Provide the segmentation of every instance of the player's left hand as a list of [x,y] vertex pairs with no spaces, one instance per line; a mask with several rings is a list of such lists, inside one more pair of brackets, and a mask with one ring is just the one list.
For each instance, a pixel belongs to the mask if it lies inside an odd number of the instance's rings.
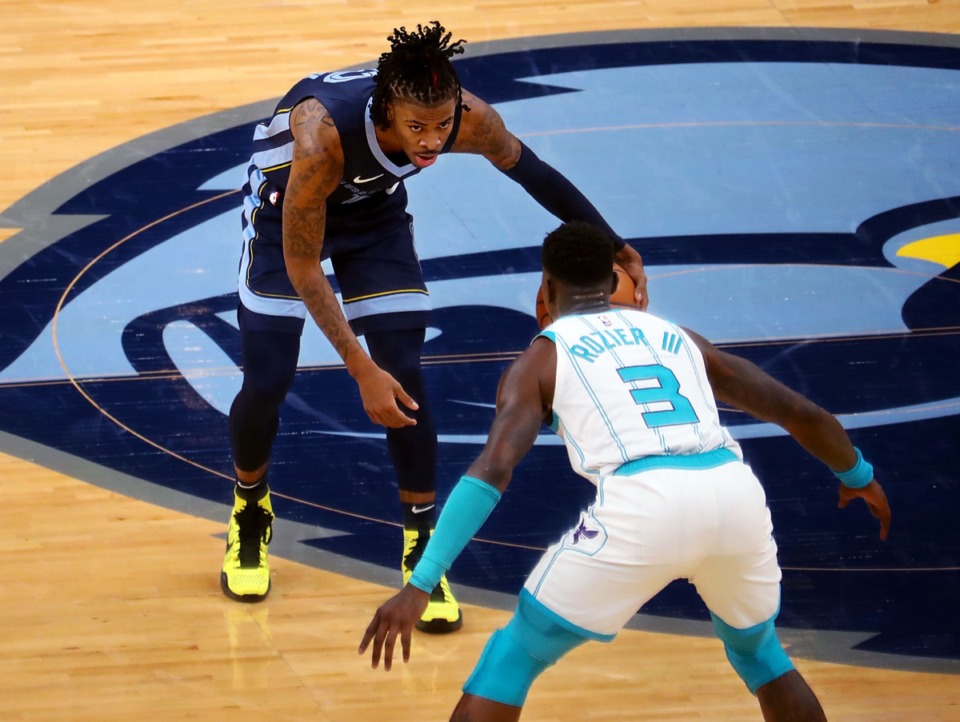
[[880,521],[880,539],[885,541],[888,534],[892,515],[886,495],[879,483],[874,479],[866,487],[855,489],[841,484],[839,488],[839,495],[838,508],[843,509],[854,499],[861,498],[865,501],[872,516]]
[[649,304],[649,299],[647,293],[647,278],[642,259],[639,253],[627,243],[622,249],[615,254],[615,262],[622,267],[634,282],[636,288],[635,295],[637,306],[640,310],[646,310]]
[[372,657],[372,667],[377,669],[382,652],[385,672],[391,670],[396,641],[399,634],[404,664],[409,661],[412,630],[425,611],[429,601],[429,594],[407,583],[403,589],[378,608],[371,622],[365,631],[358,650],[358,654],[364,654],[369,644],[373,640]]

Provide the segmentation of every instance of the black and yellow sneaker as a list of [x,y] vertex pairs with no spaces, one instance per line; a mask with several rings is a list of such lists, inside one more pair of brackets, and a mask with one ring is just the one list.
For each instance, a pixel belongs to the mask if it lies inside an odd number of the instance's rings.
[[[462,613],[444,574],[431,594],[429,603],[423,615],[416,625],[416,629],[427,633],[444,634],[459,630],[462,626]],[[406,585],[429,540],[429,535],[414,529],[404,529],[404,547],[402,564],[403,582]]]
[[235,501],[228,528],[226,551],[221,574],[221,588],[225,595],[239,602],[257,602],[265,599],[269,592],[271,583],[268,556],[268,546],[272,536],[272,523],[274,518],[268,489],[264,483],[263,489],[254,493],[262,494],[259,499],[244,499],[235,491]]

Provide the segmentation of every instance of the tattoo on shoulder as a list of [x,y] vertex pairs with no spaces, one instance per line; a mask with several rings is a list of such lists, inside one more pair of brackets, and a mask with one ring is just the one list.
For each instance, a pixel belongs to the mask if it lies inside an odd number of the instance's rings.
[[[463,122],[468,132],[461,132],[458,138],[458,151],[485,154],[497,153],[501,152],[507,135],[505,126],[500,116],[492,107],[485,105],[475,106],[468,119]],[[460,142],[461,138],[463,142],[461,146]]]
[[291,113],[291,128],[296,136],[300,130],[312,133],[321,126],[325,126],[329,128],[335,128],[335,123],[326,108],[315,98],[309,98],[295,106]]
[[309,205],[329,196],[339,183],[342,173],[343,160],[339,137],[334,122],[322,104],[315,99],[308,99],[294,107],[290,120],[295,140],[291,172],[287,187],[287,200],[293,205],[301,204]]

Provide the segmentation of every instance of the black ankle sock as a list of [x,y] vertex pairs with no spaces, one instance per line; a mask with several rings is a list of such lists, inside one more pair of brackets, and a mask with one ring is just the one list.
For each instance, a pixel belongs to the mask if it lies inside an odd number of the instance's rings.
[[430,530],[434,528],[436,516],[436,507],[435,502],[427,502],[418,504],[402,503],[404,529],[415,530],[429,534]]

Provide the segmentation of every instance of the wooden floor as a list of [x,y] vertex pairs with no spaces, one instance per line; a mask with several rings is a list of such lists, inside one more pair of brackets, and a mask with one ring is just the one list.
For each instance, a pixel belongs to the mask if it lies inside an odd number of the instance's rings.
[[[327,720],[446,719],[488,635],[508,614],[469,606],[464,631],[446,638],[416,637],[413,662],[388,674],[373,670],[355,654],[360,632],[389,589],[275,558],[275,591],[264,605],[241,606],[222,597],[217,585],[224,524],[167,510],[61,475],[29,460],[0,454],[0,605],[0,719],[5,720]],[[459,36],[474,42],[533,35],[632,28],[719,26],[831,27],[960,33],[960,2],[953,0],[648,0],[644,2],[489,0],[479,2],[250,0],[141,1],[95,0],[4,0],[0,5],[0,164],[5,169],[0,195],[2,209],[58,174],[112,147],[198,116],[277,96],[306,71],[339,68],[376,59],[392,26],[438,18]],[[524,714],[524,720],[760,720],[755,702],[729,668],[717,640],[627,630],[611,645],[587,645],[541,678]],[[799,660],[798,665],[817,691],[831,720],[947,722],[960,719],[960,684],[956,676],[898,672]],[[17,230],[0,229],[0,243]]]

